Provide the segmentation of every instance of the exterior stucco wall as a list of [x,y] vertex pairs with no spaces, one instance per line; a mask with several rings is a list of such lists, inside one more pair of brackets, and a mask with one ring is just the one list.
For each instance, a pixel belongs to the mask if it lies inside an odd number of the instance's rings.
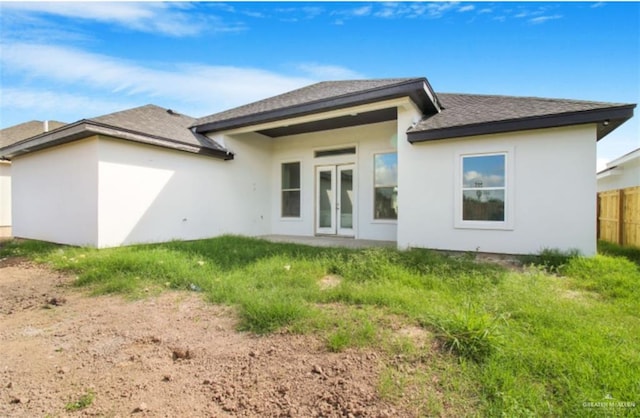
[[[400,142],[401,201],[398,240],[399,247],[420,247],[449,250],[493,252],[517,254],[535,253],[544,248],[577,249],[587,256],[596,252],[596,179],[594,171],[596,160],[596,132],[594,124],[575,127],[559,128],[472,137],[464,139],[432,141],[414,144]],[[511,179],[512,209],[511,228],[501,230],[456,228],[455,223],[455,199],[461,198],[456,194],[455,174],[460,153],[487,153],[509,151],[509,160],[514,173]]]
[[97,228],[98,140],[94,137],[88,139],[16,157],[12,161],[12,218],[14,236],[77,245],[97,246],[98,226]]
[[0,237],[6,237],[11,235],[11,164],[8,162],[0,162]]
[[239,141],[227,137],[227,145],[238,153],[235,160],[225,161],[183,152],[172,151],[161,148],[105,138],[101,138],[99,145],[99,247],[106,247],[147,242],[160,242],[175,239],[187,240],[212,237],[227,233],[249,235],[269,234],[269,221],[270,182],[268,174],[269,144],[249,137]]
[[598,192],[621,189],[640,186],[640,158],[635,159],[627,162],[619,166],[614,170],[618,173],[600,178],[597,181]]
[[[271,234],[313,236],[315,233],[315,167],[326,165],[355,164],[355,175],[357,179],[354,196],[356,202],[355,219],[355,238],[381,240],[396,240],[397,221],[381,221],[373,219],[374,175],[374,155],[378,153],[396,152],[397,132],[396,121],[366,125],[297,135],[264,140],[273,141],[273,155],[270,170],[272,185],[270,194],[271,214]],[[301,217],[296,219],[281,218],[281,164],[296,161],[301,162]],[[356,146],[356,154],[314,158],[314,152],[318,150],[349,147]]]

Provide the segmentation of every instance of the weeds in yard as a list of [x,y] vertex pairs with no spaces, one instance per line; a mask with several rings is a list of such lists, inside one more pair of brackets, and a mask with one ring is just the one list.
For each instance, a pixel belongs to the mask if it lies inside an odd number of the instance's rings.
[[614,257],[622,257],[626,258],[631,261],[640,266],[640,247],[632,246],[623,246],[605,241],[598,241],[598,251],[600,254],[607,255]]
[[[379,383],[379,391],[390,400],[409,395],[416,398],[416,416],[439,414],[465,416],[582,416],[597,413],[583,408],[583,402],[597,402],[606,394],[620,401],[639,402],[640,359],[636,353],[640,343],[640,270],[637,251],[600,244],[601,255],[589,258],[548,249],[530,260],[540,267],[514,273],[496,265],[479,263],[470,256],[448,256],[426,250],[397,251],[390,249],[354,250],[271,243],[255,239],[227,236],[214,239],[97,250],[54,246],[35,242],[5,243],[0,249],[0,256],[26,256],[50,263],[55,268],[78,276],[76,284],[100,293],[138,294],[143,289],[198,289],[211,302],[237,307],[241,329],[261,334],[283,329],[293,332],[315,333],[325,339],[327,350],[336,351],[361,347],[375,347],[387,356],[387,367]],[[433,350],[433,343],[419,350],[410,340],[396,341],[389,325],[390,318],[414,326],[418,324],[439,341],[444,350]],[[332,287],[321,287],[321,279],[329,274],[341,277]]]
[[553,274],[557,274],[561,273],[561,269],[569,263],[569,261],[580,256],[580,252],[576,250],[563,251],[558,249],[545,248],[535,255],[530,255],[522,256],[521,259],[522,263],[526,265],[533,265],[542,267],[546,271]]
[[445,317],[435,318],[429,318],[423,322],[436,330],[436,336],[442,343],[445,349],[462,357],[478,362],[482,362],[498,349],[499,327],[507,323],[504,316],[494,317],[489,314],[478,309],[469,302],[464,305],[463,309],[452,312]]
[[65,410],[70,411],[78,411],[84,409],[88,407],[93,403],[95,395],[93,391],[89,390],[88,392],[83,395],[76,401],[67,403],[65,406]]

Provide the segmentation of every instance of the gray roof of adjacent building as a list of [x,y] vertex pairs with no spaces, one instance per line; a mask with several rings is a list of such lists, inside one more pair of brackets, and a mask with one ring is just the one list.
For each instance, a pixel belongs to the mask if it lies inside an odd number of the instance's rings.
[[0,130],[0,148],[2,148],[23,140],[58,128],[67,124],[66,123],[52,120],[46,121],[33,120],[31,121],[8,127]]

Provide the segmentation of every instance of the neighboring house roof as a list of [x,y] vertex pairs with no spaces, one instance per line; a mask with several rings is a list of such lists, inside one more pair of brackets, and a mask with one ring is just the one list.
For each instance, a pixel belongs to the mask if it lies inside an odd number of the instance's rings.
[[439,106],[427,78],[398,78],[393,79],[355,80],[321,82],[296,90],[208,116],[199,119],[193,124],[198,132],[211,132],[225,130],[282,119],[317,113],[395,98],[409,96],[426,113],[434,113],[438,111]]
[[94,118],[82,120],[42,134],[0,149],[0,157],[11,158],[29,152],[38,150],[96,135],[102,135],[189,152],[207,155],[225,159],[232,159],[234,155],[216,142],[205,136],[194,132],[189,128],[196,119],[155,105],[147,105]]
[[[640,147],[619,157],[612,161],[608,162],[606,168],[598,172],[597,175],[598,179],[604,178],[614,174],[618,174],[622,172],[618,167],[622,166],[634,161],[640,161]],[[640,179],[638,181],[640,184]]]
[[598,125],[597,139],[599,140],[633,115],[634,104],[611,103],[573,100],[489,95],[449,94],[439,93],[438,97],[443,105],[443,110],[436,114],[426,116],[408,131],[409,142],[413,142],[522,130],[602,122]]
[[43,133],[60,127],[65,125],[65,122],[53,121],[41,121],[34,120],[16,125],[0,130],[0,148],[2,148],[17,142]]
[[[435,93],[426,78],[405,78],[401,79],[360,80],[322,82],[280,95],[198,119],[194,125],[198,132],[216,132],[338,109],[399,97],[410,97],[422,110],[424,118],[408,130],[408,140],[412,142],[533,129],[593,123],[598,123],[597,136],[598,141],[633,115],[634,104],[628,104],[527,97]],[[343,117],[333,119],[332,123],[307,123],[297,129],[292,126],[264,130],[259,132],[272,137],[381,121],[394,119],[388,108],[365,115],[357,115],[353,118]]]

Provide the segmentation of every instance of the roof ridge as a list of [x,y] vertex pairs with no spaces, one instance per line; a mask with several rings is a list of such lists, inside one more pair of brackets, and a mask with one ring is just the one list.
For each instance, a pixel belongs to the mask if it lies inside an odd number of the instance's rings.
[[555,98],[536,96],[519,96],[500,94],[491,94],[459,93],[441,92],[437,92],[437,96],[465,96],[469,97],[492,98],[506,98],[511,99],[536,100],[548,102],[556,102],[583,103],[604,104],[609,106],[614,105],[628,105],[631,103],[595,101],[596,100],[579,99]]
[[[211,114],[197,119],[190,127],[197,127],[209,123],[214,116],[236,112],[242,109],[248,109],[258,107],[264,104],[272,103],[287,98],[294,98],[307,91],[313,93],[314,87],[323,86],[338,86],[343,83],[383,83],[383,84],[352,90],[339,94],[334,94],[324,97],[318,97],[304,101],[304,105],[310,105],[330,100],[340,99],[386,89],[420,81],[426,80],[426,77],[414,77],[410,78],[389,78],[345,80],[322,81],[315,83],[277,95]],[[293,102],[272,108],[258,109],[251,114],[257,115],[266,114],[275,110],[284,110],[294,108],[301,105],[294,100]],[[244,116],[231,116],[227,119],[233,119]]]

